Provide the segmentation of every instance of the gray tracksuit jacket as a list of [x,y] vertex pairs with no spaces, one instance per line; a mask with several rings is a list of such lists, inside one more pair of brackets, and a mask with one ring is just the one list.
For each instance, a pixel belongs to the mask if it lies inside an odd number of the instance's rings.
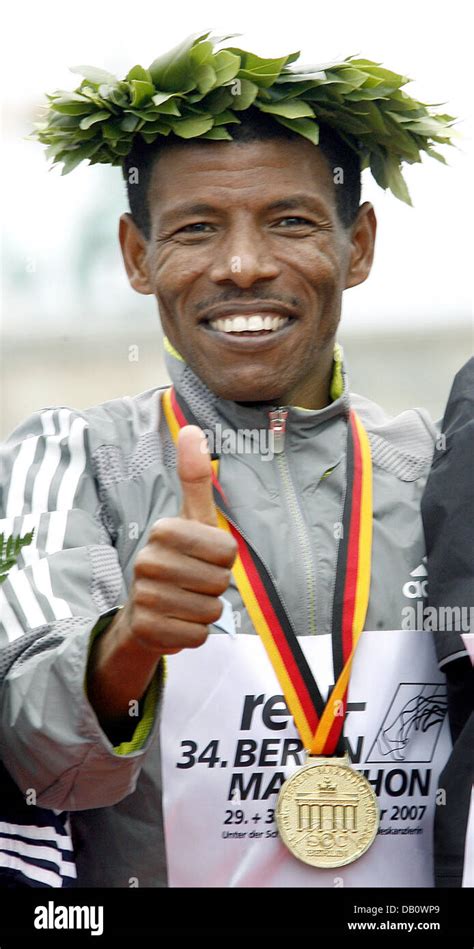
[[[79,885],[127,887],[137,877],[141,886],[166,886],[166,863],[161,810],[159,742],[159,696],[149,729],[138,728],[130,750],[116,749],[103,732],[86,695],[84,680],[92,631],[126,601],[135,559],[156,519],[180,513],[180,490],[175,468],[175,451],[161,407],[162,388],[155,388],[135,396],[118,398],[82,411],[64,407],[45,408],[33,414],[13,432],[2,448],[0,532],[18,535],[35,528],[33,543],[24,549],[0,589],[0,641],[2,662],[0,688],[0,757],[22,792],[34,788],[38,806],[71,813]],[[271,457],[260,452],[269,426],[268,408],[223,401],[210,392],[183,361],[166,353],[170,378],[205,430],[261,431],[257,449],[222,453],[218,475],[240,528],[253,544],[274,579],[297,635],[329,634],[337,547],[335,525],[341,520],[345,481],[346,420],[350,404],[356,409],[369,435],[372,455],[374,504],[372,574],[366,629],[401,629],[404,609],[424,596],[424,582],[418,578],[425,553],[419,504],[433,453],[436,429],[425,411],[417,408],[390,419],[376,404],[349,392],[345,372],[343,394],[324,409],[311,411],[289,406],[284,451]],[[225,595],[243,616],[239,635],[256,635],[233,582]]]

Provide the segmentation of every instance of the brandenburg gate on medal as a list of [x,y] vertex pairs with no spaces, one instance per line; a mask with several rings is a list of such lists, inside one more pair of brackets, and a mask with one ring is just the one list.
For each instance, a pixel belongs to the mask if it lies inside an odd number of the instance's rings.
[[298,812],[298,830],[320,830],[324,831],[345,830],[355,831],[357,827],[357,805],[359,798],[357,794],[337,794],[337,786],[326,779],[324,783],[319,784],[315,792],[302,792],[294,797]]

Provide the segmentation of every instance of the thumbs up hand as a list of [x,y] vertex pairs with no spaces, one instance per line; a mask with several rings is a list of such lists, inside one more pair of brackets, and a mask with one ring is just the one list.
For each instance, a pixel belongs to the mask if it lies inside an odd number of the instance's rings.
[[212,472],[210,457],[207,447],[204,451],[205,438],[204,434],[197,426],[189,425],[181,430],[178,437],[177,452],[177,471],[181,483],[183,498],[181,517],[190,520],[194,520],[217,528],[217,518],[213,495],[211,478]]
[[231,535],[218,527],[212,488],[212,467],[203,432],[197,426],[189,425],[180,430],[177,446],[177,470],[183,492],[180,516],[160,518],[152,527],[146,544],[135,559],[132,588],[120,623],[126,622],[131,635],[137,643],[153,652],[157,659],[164,654],[174,654],[185,648],[194,648],[203,644],[207,638],[209,625],[220,617],[223,607],[219,597],[228,587],[238,546]]

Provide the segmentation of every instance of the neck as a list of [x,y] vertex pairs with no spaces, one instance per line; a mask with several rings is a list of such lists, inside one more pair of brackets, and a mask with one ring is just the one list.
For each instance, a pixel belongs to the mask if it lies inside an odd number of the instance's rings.
[[[263,406],[267,404],[271,408],[274,404],[298,407],[311,410],[318,410],[327,407],[342,391],[342,376],[340,380],[341,392],[334,396],[331,391],[333,384],[333,373],[335,372],[336,348],[339,352],[338,361],[342,359],[342,349],[332,340],[330,345],[320,352],[317,365],[292,388],[275,395],[269,400],[248,401],[244,400],[235,401],[237,405],[248,406]],[[182,357],[171,344],[165,335],[164,339],[165,357],[172,380],[175,382],[175,371],[179,377],[180,371],[189,368]]]
[[333,344],[327,353],[323,354],[316,370],[302,380],[298,382],[296,386],[282,394],[279,404],[297,406],[303,408],[316,410],[324,408],[331,402],[330,387],[333,369],[334,348]]

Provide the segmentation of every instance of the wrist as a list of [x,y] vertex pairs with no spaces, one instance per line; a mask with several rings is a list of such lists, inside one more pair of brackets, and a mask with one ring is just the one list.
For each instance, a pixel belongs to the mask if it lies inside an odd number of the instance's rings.
[[144,662],[145,664],[152,663],[157,664],[166,653],[161,648],[143,639],[133,631],[133,606],[128,600],[125,605],[119,609],[104,633],[104,650],[127,654],[138,663]]
[[131,632],[129,620],[130,611],[126,605],[118,611],[109,624],[92,643],[89,655],[86,680],[86,689],[89,700],[103,728],[107,731],[128,715],[132,703],[141,701],[154,675],[162,655],[152,651],[136,641]]

